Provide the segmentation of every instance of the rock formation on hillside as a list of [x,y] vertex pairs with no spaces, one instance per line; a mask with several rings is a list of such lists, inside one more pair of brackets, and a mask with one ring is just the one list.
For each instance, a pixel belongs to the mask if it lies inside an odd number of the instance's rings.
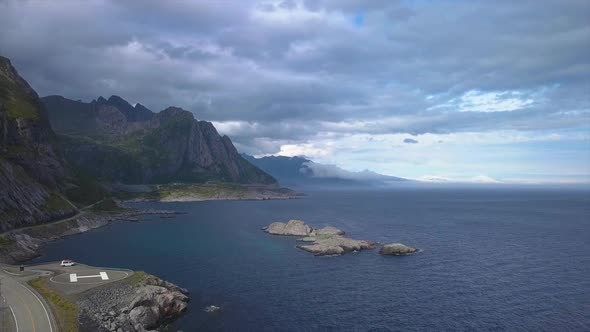
[[132,106],[120,97],[112,96],[108,100],[101,97],[89,103],[71,100],[57,95],[41,98],[48,110],[50,120],[63,142],[67,160],[74,165],[105,180],[130,184],[142,183],[195,182],[216,181],[249,184],[277,184],[275,179],[246,160],[237,151],[228,136],[220,136],[210,122],[196,120],[192,113],[176,107],[170,107],[158,113],[153,113],[140,104]]

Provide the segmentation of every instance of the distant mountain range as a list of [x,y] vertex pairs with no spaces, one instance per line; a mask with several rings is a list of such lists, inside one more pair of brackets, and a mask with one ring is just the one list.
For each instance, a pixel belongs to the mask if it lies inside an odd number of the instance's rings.
[[409,180],[403,178],[379,174],[368,170],[357,172],[348,171],[334,165],[329,165],[317,163],[303,157],[268,156],[260,158],[256,158],[250,155],[242,154],[244,158],[274,177],[283,185],[294,187],[365,187],[385,186]]
[[158,113],[154,113],[140,104],[133,106],[119,96],[112,96],[108,99],[101,97],[88,103],[68,99],[61,96],[49,96],[41,99],[47,110],[51,124],[59,136],[63,146],[66,159],[76,167],[103,180],[131,184],[180,182],[200,182],[215,181],[248,184],[275,184],[276,180],[241,157],[228,137],[219,135],[211,122],[196,120],[191,112],[175,107],[170,107]]

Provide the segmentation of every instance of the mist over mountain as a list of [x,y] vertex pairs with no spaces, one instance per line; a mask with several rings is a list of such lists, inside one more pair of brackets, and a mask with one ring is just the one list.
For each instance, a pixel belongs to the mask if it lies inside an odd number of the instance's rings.
[[368,170],[357,172],[348,171],[337,166],[318,163],[304,157],[269,156],[258,158],[243,153],[242,156],[253,164],[275,177],[281,184],[294,187],[330,187],[334,188],[347,187],[382,187],[409,180],[403,178],[384,175]]

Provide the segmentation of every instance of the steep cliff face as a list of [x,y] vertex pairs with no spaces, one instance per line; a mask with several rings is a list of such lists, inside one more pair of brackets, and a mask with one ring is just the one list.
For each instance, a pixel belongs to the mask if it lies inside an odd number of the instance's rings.
[[272,184],[277,183],[274,178],[246,161],[237,151],[227,136],[221,137],[210,122],[196,120],[190,112],[172,106],[159,113],[153,113],[140,104],[132,106],[118,96],[112,96],[107,100],[101,97],[89,103],[69,100],[58,96],[50,96],[42,99],[48,111],[51,123],[62,138],[67,160],[74,165],[105,180],[126,183],[150,183],[219,181],[248,184]]
[[56,143],[56,137],[51,128],[42,104],[34,90],[19,75],[8,59],[0,56],[0,189],[0,230],[5,231],[13,228],[35,224],[66,216],[76,214],[76,208],[63,198],[63,193],[68,190],[69,169]]

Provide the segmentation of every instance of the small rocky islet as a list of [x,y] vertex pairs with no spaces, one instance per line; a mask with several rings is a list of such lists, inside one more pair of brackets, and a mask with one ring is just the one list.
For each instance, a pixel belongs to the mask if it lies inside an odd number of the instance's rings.
[[[261,229],[269,234],[287,236],[297,236],[302,237],[297,241],[308,243],[295,246],[300,249],[311,253],[317,256],[336,256],[351,252],[355,252],[368,249],[372,249],[376,247],[376,242],[371,241],[350,239],[344,236],[345,232],[333,226],[328,226],[319,229],[315,229],[301,220],[291,220],[286,223],[282,222],[274,222],[267,226]],[[385,244],[378,252],[383,255],[406,255],[415,253],[418,249],[398,243]]]

